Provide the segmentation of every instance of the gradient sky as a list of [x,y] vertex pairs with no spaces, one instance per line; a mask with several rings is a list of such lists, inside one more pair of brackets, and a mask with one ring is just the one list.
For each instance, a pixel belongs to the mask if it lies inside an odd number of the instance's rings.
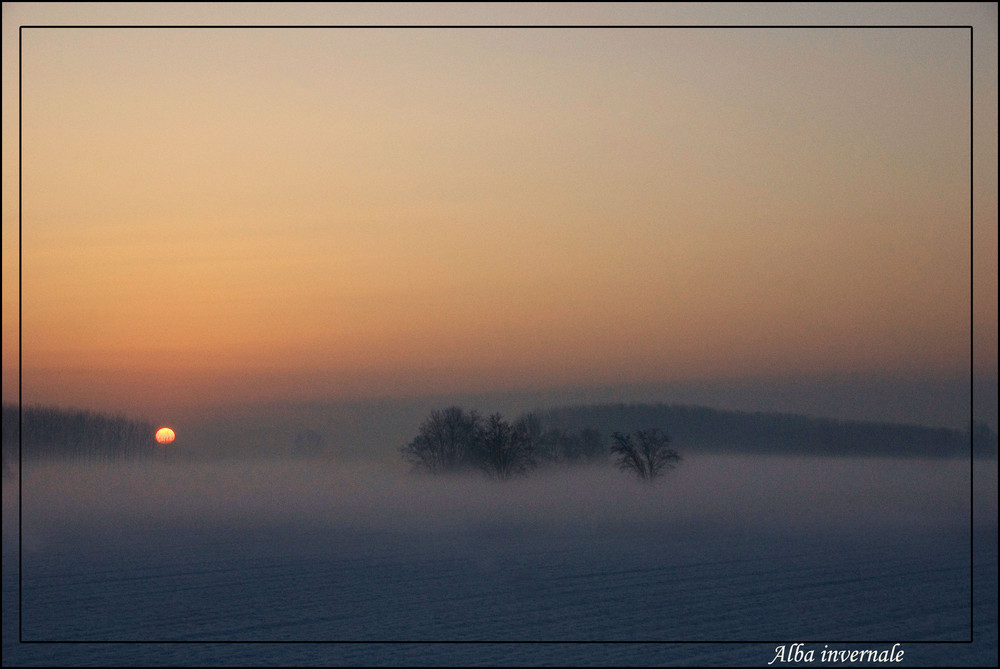
[[[996,6],[976,4],[901,22],[976,25],[977,64],[971,71],[969,29],[420,29],[24,29],[21,34],[23,401],[135,409],[213,399],[334,398],[697,379],[872,373],[951,378],[974,372],[997,378]],[[17,395],[17,129],[16,86],[17,24],[102,23],[99,12],[4,4],[4,399]],[[585,22],[699,23],[666,7],[569,7]],[[118,7],[123,23],[233,23],[224,9],[209,7],[177,17],[154,5],[147,21]],[[294,22],[417,22],[421,19],[346,6],[342,18],[319,12]],[[251,22],[290,22],[270,7],[243,9]],[[971,162],[970,74],[976,81],[976,155]],[[972,303],[970,208],[975,205],[976,270]],[[755,23],[741,10],[727,21],[713,14],[700,22]],[[842,23],[886,22],[848,13]],[[479,22],[496,23],[496,11],[481,10]]]

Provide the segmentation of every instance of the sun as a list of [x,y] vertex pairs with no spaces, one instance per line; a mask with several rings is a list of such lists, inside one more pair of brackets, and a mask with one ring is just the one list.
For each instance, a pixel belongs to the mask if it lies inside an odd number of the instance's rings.
[[171,428],[163,427],[156,431],[155,437],[156,441],[162,444],[168,444],[175,440],[175,433]]

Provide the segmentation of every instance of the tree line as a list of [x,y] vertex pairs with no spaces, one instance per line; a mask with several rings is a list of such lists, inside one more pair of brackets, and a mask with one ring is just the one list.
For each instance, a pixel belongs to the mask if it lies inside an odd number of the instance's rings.
[[670,446],[671,440],[663,429],[653,428],[629,433],[613,432],[609,446],[599,430],[587,427],[575,431],[556,428],[544,429],[537,414],[525,414],[510,422],[497,412],[485,417],[475,411],[454,406],[434,411],[420,425],[416,437],[400,448],[401,455],[418,470],[434,474],[470,471],[479,471],[491,478],[505,480],[524,475],[541,465],[561,463],[602,462],[613,456],[619,468],[644,481],[652,481],[676,466],[681,458]]
[[697,406],[658,404],[602,404],[549,409],[538,414],[539,420],[555,429],[578,430],[585,426],[607,434],[627,430],[636,425],[669,425],[671,436],[691,451],[767,454],[906,457],[970,457],[997,458],[997,435],[986,423],[974,422],[967,430],[927,427],[919,425],[842,420],[784,413],[727,411]]
[[122,415],[109,415],[80,410],[45,407],[24,407],[20,414],[16,405],[6,404],[2,408],[3,471],[9,471],[18,461],[18,456],[28,459],[67,457],[98,460],[115,460],[136,458],[152,453],[156,448],[152,436],[154,432],[153,425],[145,421],[130,419]]

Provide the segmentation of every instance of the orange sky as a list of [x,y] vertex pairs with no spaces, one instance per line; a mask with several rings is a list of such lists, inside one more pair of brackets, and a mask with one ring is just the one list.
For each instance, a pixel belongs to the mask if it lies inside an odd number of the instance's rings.
[[[970,46],[968,29],[912,30],[387,30],[25,29],[21,45],[23,388],[25,402],[114,403],[132,408],[213,398],[348,397],[660,380],[859,372],[954,376],[969,373],[970,318],[976,328],[976,372],[996,377],[996,11],[993,20],[990,63],[976,75],[976,303],[970,311]],[[4,5],[4,399],[16,383],[16,218],[16,154],[11,161],[10,30],[22,17]]]

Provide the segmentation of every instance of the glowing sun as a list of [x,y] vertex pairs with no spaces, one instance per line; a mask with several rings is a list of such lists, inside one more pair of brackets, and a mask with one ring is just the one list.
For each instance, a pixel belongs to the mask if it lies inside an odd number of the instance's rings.
[[173,430],[167,427],[163,427],[156,431],[155,437],[156,441],[162,444],[171,443],[175,438],[175,434]]

